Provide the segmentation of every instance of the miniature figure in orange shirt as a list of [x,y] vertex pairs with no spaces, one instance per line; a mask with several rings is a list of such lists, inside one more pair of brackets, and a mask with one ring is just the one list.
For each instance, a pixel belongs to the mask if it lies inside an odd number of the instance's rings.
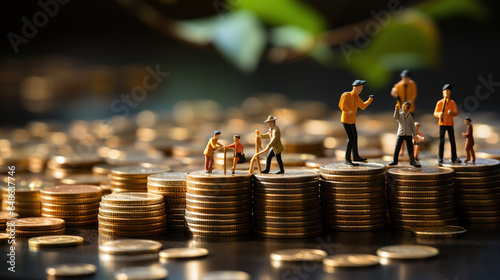
[[[420,142],[414,141],[414,158],[417,162],[419,159],[419,154],[420,146]],[[423,134],[422,133],[419,129],[420,128],[420,124],[419,122],[415,122],[415,126],[417,133],[418,136],[423,138]]]
[[213,160],[214,162],[213,152],[218,148],[223,148],[224,146],[218,142],[221,132],[215,129],[214,133],[214,137],[210,138],[204,151],[205,159],[205,170],[207,173],[211,173],[213,169]]
[[233,158],[233,165],[231,169],[233,175],[235,173],[236,165],[237,163],[241,163],[245,162],[240,160],[244,160],[244,155],[243,151],[244,149],[243,144],[239,142],[240,138],[240,136],[239,135],[235,135],[234,138],[234,143],[230,145],[226,146],[226,148],[232,148],[234,149]]
[[474,142],[473,131],[473,127],[471,123],[471,119],[467,116],[464,120],[464,122],[467,126],[467,132],[462,133],[462,137],[467,138],[466,141],[465,146],[466,154],[466,158],[465,162],[469,162],[470,161],[475,164],[476,158],[475,153],[473,147],[475,143]]
[[401,109],[404,102],[408,102],[410,105],[410,112],[412,116],[415,110],[415,100],[417,97],[417,87],[415,82],[411,78],[411,74],[410,70],[406,69],[401,72],[400,77],[401,75],[401,81],[395,84],[391,92],[391,96],[397,99],[397,103]]
[[[373,95],[370,95],[368,100],[365,102],[363,102],[359,95],[363,89],[363,85],[367,82],[363,80],[355,80],[352,85],[354,89],[350,92],[346,92],[342,94],[339,104],[339,108],[342,110],[341,121],[342,122],[348,138],[346,150],[345,155],[345,164],[355,166],[359,164],[352,162],[354,161],[366,161],[366,158],[361,157],[358,152],[357,132],[355,124],[357,109],[360,108],[363,110],[373,101]],[[353,157],[351,161],[351,151]]]
[[438,163],[443,163],[444,145],[445,138],[445,134],[447,131],[451,147],[451,155],[452,153],[451,161],[453,162],[460,163],[461,161],[457,156],[456,149],[456,145],[453,125],[454,125],[453,117],[458,115],[458,112],[456,104],[453,100],[450,99],[451,95],[451,90],[452,88],[450,84],[445,84],[442,89],[443,95],[443,99],[439,100],[436,105],[434,113],[434,116],[439,119],[440,132],[439,136],[440,136],[439,148]]

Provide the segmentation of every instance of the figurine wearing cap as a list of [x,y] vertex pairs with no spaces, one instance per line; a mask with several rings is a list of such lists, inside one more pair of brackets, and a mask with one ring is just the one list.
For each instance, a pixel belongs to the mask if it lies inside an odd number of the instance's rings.
[[211,173],[213,169],[213,152],[218,148],[223,148],[224,146],[218,142],[221,132],[217,130],[214,131],[214,137],[210,138],[204,151],[205,159],[205,170],[207,173]]
[[271,164],[271,160],[275,155],[280,169],[276,174],[281,174],[285,173],[281,155],[284,148],[281,141],[281,137],[280,130],[278,126],[276,126],[276,122],[277,118],[271,115],[265,120],[265,121],[269,127],[268,133],[261,134],[259,138],[270,138],[270,141],[266,148],[262,152],[269,151],[266,161],[266,166],[262,173],[269,173]]
[[417,143],[423,140],[423,137],[419,136],[416,128],[414,122],[413,117],[410,113],[409,110],[411,106],[408,102],[403,102],[403,107],[401,111],[399,110],[400,108],[398,104],[396,104],[395,109],[393,116],[399,123],[398,131],[397,135],[398,135],[394,153],[393,160],[389,164],[390,166],[398,164],[398,160],[399,152],[401,148],[403,143],[406,142],[409,157],[411,165],[415,167],[421,167],[421,165],[416,162],[414,158],[414,153],[412,141],[413,137]]
[[415,110],[415,100],[417,97],[417,87],[415,82],[411,78],[411,70],[406,69],[401,72],[400,76],[402,80],[395,84],[391,92],[391,96],[397,99],[397,103],[402,109],[402,104],[407,101],[411,105],[409,113],[413,114]]
[[[361,157],[358,152],[357,131],[355,126],[357,109],[360,108],[363,110],[367,108],[368,104],[369,106],[373,100],[373,95],[370,95],[368,100],[365,102],[363,102],[359,95],[363,89],[363,85],[367,82],[363,80],[355,80],[352,85],[353,87],[352,91],[343,93],[340,99],[339,104],[339,108],[342,110],[341,121],[342,122],[348,138],[346,150],[345,155],[345,164],[357,166],[358,164],[352,162],[355,161],[366,161],[366,158]],[[351,154],[352,153],[353,158],[351,161]]]
[[440,131],[439,135],[440,139],[439,144],[439,148],[438,163],[443,163],[444,146],[445,138],[445,134],[447,131],[451,147],[451,152],[452,156],[451,158],[452,162],[460,163],[461,161],[457,156],[456,149],[456,145],[454,131],[454,124],[453,117],[458,115],[458,112],[456,104],[453,100],[450,99],[451,95],[451,90],[452,88],[450,84],[445,84],[442,89],[443,95],[443,99],[439,100],[436,105],[434,113],[434,116],[439,119],[438,123],[440,127]]
[[473,127],[471,123],[471,119],[467,116],[464,120],[465,125],[467,125],[467,131],[463,133],[462,132],[462,137],[467,139],[466,140],[465,146],[466,154],[466,158],[465,162],[469,162],[470,161],[475,164],[476,158],[475,153],[473,147],[475,143],[474,142],[473,131]]

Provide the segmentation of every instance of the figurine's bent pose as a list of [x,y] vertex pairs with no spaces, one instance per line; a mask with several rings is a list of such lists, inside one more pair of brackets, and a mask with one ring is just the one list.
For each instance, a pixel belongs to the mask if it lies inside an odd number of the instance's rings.
[[243,144],[239,142],[240,138],[240,136],[239,135],[235,135],[234,138],[234,143],[227,146],[225,147],[228,148],[232,148],[234,149],[233,158],[233,165],[231,169],[233,175],[235,172],[237,162],[238,163],[242,163],[245,161],[240,161],[240,159],[244,160],[244,155],[243,151],[244,149]]
[[269,150],[269,152],[266,161],[266,166],[262,173],[269,173],[271,165],[271,160],[275,155],[279,166],[279,170],[276,174],[281,174],[285,173],[281,155],[284,148],[281,141],[281,135],[280,130],[278,126],[276,126],[276,122],[277,118],[271,115],[265,120],[265,121],[269,127],[269,132],[264,134],[260,135],[261,138],[270,138],[270,141],[266,148],[261,152],[259,154]]
[[451,95],[451,90],[452,88],[450,84],[445,84],[442,89],[443,95],[443,99],[439,100],[436,105],[434,113],[434,116],[439,119],[440,132],[439,135],[440,139],[439,146],[438,163],[443,163],[444,146],[445,138],[445,134],[447,131],[451,147],[451,161],[453,162],[460,163],[461,161],[457,156],[456,149],[456,145],[454,131],[454,124],[453,117],[458,115],[458,112],[456,104],[453,100],[450,99]]
[[396,104],[394,113],[394,117],[399,123],[398,131],[397,135],[398,135],[393,158],[389,165],[398,165],[398,160],[399,152],[403,143],[406,142],[407,146],[408,153],[411,165],[415,167],[421,167],[421,165],[416,162],[414,158],[412,139],[414,137],[417,143],[423,140],[418,134],[414,124],[413,116],[410,114],[409,110],[411,106],[408,102],[403,102],[403,107],[401,111],[399,110],[400,108],[398,104]]
[[469,162],[470,161],[474,163],[475,163],[476,159],[475,153],[473,147],[475,143],[474,142],[473,131],[473,127],[471,123],[471,119],[467,116],[464,120],[465,125],[467,125],[467,132],[462,133],[462,137],[466,138],[465,148],[466,152],[466,158],[465,162]]
[[[346,92],[342,94],[339,104],[339,108],[342,110],[341,121],[342,122],[348,138],[346,150],[345,155],[345,164],[357,166],[358,164],[352,162],[355,161],[366,161],[366,158],[363,158],[359,155],[358,150],[357,131],[355,126],[357,109],[360,108],[363,110],[367,108],[368,104],[369,106],[373,100],[373,95],[370,95],[368,100],[365,102],[363,102],[359,95],[363,89],[363,85],[367,82],[363,80],[356,80],[352,83],[353,88],[351,92]],[[353,157],[351,161],[351,151]]]
[[207,173],[211,173],[213,169],[213,164],[214,160],[213,153],[217,148],[223,148],[224,146],[218,142],[221,132],[217,130],[214,131],[214,137],[210,138],[204,151],[205,159],[205,170]]

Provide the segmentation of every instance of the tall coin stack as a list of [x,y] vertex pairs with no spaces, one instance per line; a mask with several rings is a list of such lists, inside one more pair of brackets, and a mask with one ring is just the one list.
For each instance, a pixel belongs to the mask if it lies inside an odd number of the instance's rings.
[[285,174],[266,174],[254,175],[253,216],[256,234],[262,237],[273,238],[303,238],[316,236],[322,233],[322,225],[319,196],[319,187],[318,174],[312,171],[292,170],[287,170]]
[[99,201],[101,200],[102,192],[99,187],[91,185],[57,185],[59,186],[45,188],[40,191],[40,197],[42,205],[42,211],[41,213],[43,217],[60,218],[66,220],[66,227],[71,227],[95,225],[97,222],[97,217]]
[[100,234],[117,237],[134,237],[153,236],[162,234],[166,232],[167,226],[164,198],[160,195],[148,193],[133,192],[127,193],[115,193],[103,196],[99,207],[98,224],[98,230]]
[[455,213],[454,204],[455,178],[453,169],[437,167],[423,167],[419,168],[409,167],[390,168],[386,173],[387,179],[387,193],[392,227],[396,229],[405,230],[410,230],[415,227],[433,227],[458,224],[458,218]]
[[233,174],[224,175],[220,170],[214,170],[211,174],[204,171],[196,171],[187,174],[186,210],[185,215],[187,230],[195,236],[202,237],[230,237],[243,235],[251,232],[251,174],[238,171]]
[[11,206],[15,207],[14,211],[20,215],[20,217],[37,217],[41,216],[40,188],[41,189],[48,187],[54,186],[54,184],[50,182],[21,180],[23,181],[15,183],[15,190],[9,192],[8,187],[2,188],[2,200],[1,211],[8,211]]
[[148,176],[148,184],[147,182],[148,193],[158,194],[164,196],[165,204],[165,210],[167,215],[168,227],[170,229],[184,229],[185,222],[184,218],[186,206],[186,172],[167,172],[165,173],[155,174]]
[[359,166],[353,166],[347,165],[343,163],[333,163],[322,165],[319,170],[321,175],[320,190],[322,206],[322,213],[325,225],[329,230],[346,231],[370,231],[380,229],[386,226],[385,176],[385,165],[374,163],[360,163]]
[[442,165],[456,170],[455,177],[455,204],[461,220],[467,224],[481,224],[500,223],[500,161],[493,159],[477,159],[476,163],[460,163],[462,164],[446,163]]
[[113,192],[147,192],[147,181],[148,176],[154,174],[167,172],[168,170],[160,168],[149,168],[138,166],[125,166],[123,167],[118,167],[112,169],[109,175],[109,181]]

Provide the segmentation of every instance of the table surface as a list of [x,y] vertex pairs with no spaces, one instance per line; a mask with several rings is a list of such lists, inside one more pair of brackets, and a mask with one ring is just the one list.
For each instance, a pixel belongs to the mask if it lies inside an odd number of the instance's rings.
[[[480,226],[470,227],[464,236],[444,239],[420,239],[408,232],[392,230],[388,228],[379,231],[363,233],[349,232],[326,232],[318,238],[286,240],[265,239],[250,235],[234,240],[209,240],[193,237],[182,231],[173,231],[161,236],[147,239],[161,241],[163,248],[184,247],[203,247],[209,249],[209,256],[197,259],[169,261],[151,260],[142,261],[110,260],[98,252],[98,244],[111,238],[97,234],[96,228],[68,228],[66,234],[78,235],[84,237],[85,243],[77,247],[30,249],[28,245],[28,238],[16,238],[16,272],[7,271],[8,265],[4,260],[0,269],[0,279],[46,279],[45,268],[52,265],[63,263],[92,263],[99,269],[95,275],[76,279],[113,279],[114,272],[125,267],[149,265],[161,265],[169,271],[168,279],[198,279],[209,271],[222,270],[240,270],[248,272],[255,279],[423,279],[455,280],[464,279],[498,279],[500,272],[500,226]],[[338,269],[327,272],[321,263],[305,262],[272,265],[269,255],[276,250],[298,248],[308,248],[321,249],[330,254],[360,253],[375,254],[377,249],[383,246],[399,244],[419,244],[433,246],[440,250],[440,255],[429,259],[400,261],[391,260],[378,266],[359,269]],[[1,260],[7,259],[10,245],[3,243],[0,247]]]

